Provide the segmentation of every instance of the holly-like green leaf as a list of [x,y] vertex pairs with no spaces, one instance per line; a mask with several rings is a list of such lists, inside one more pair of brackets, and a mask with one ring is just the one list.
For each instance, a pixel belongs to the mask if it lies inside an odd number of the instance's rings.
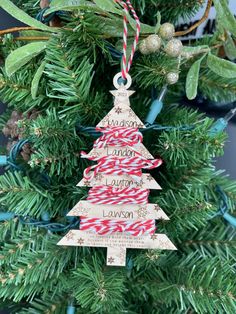
[[212,71],[220,76],[227,78],[236,78],[236,64],[232,62],[222,59],[214,55],[210,54],[209,53],[207,60],[207,64],[208,66]]
[[33,99],[35,99],[36,98],[39,84],[41,78],[44,70],[45,68],[46,62],[44,61],[37,70],[32,81],[31,86],[31,94]]
[[51,35],[51,33],[45,31],[42,33],[43,32],[39,30],[35,30],[31,29],[33,30],[24,30],[19,32],[19,36],[26,37],[40,37],[44,36],[42,37],[46,36],[50,37]]
[[[160,26],[161,16],[159,12],[158,11],[157,18],[157,22],[155,26],[151,26],[147,24],[141,23],[140,24],[140,33],[143,34],[156,34],[159,30]],[[128,20],[130,25],[135,32],[137,27],[136,25],[136,21],[130,16],[132,15],[128,15]]]
[[0,8],[4,9],[7,12],[12,16],[23,23],[32,27],[50,32],[58,32],[58,30],[57,28],[53,28],[48,26],[33,18],[26,13],[20,9],[10,1],[8,0],[0,0]]
[[74,5],[84,5],[89,1],[85,0],[53,0],[50,2],[50,6],[64,6],[69,5],[67,6]]
[[[145,34],[152,34],[156,32],[156,26],[152,26],[142,23],[140,23],[141,28],[140,29],[140,33]],[[129,23],[133,29],[135,32],[136,30],[136,21],[129,15],[128,14],[128,19]]]
[[222,27],[223,27],[233,34],[235,37],[236,35],[236,20],[234,16],[229,8],[227,0],[214,0],[214,4],[217,14],[218,21]]
[[104,11],[101,9],[93,3],[85,0],[55,0],[51,2],[50,7],[45,14],[47,15],[54,12],[61,10],[68,11],[72,11],[82,9],[87,9],[99,12]]
[[193,99],[196,97],[197,93],[198,84],[200,67],[202,61],[205,56],[204,54],[204,56],[195,62],[193,63],[188,72],[186,80],[186,94],[188,99]]
[[202,52],[202,51],[207,52],[207,49],[210,53],[210,49],[208,45],[200,45],[198,46],[183,46],[182,52],[181,55],[185,57],[189,57],[189,56],[198,54]]
[[234,41],[230,35],[229,35],[224,45],[224,49],[227,57],[228,57],[228,59],[232,60],[236,59],[236,47]]
[[155,28],[155,32],[156,34],[159,30],[161,25],[161,16],[160,12],[157,12],[156,16],[157,20],[157,22]]
[[23,46],[13,51],[7,58],[5,64],[6,73],[9,77],[10,76],[16,72],[16,71],[29,62],[32,58],[36,56],[43,51],[46,47],[47,42],[34,42]]
[[115,4],[114,0],[94,0],[95,3],[101,10],[109,12],[114,13],[121,15],[123,15],[122,9],[117,8],[116,3]]

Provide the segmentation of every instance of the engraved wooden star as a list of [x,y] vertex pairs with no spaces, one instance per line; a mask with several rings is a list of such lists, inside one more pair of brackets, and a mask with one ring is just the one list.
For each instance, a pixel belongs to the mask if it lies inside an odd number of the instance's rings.
[[147,212],[147,210],[146,209],[141,207],[140,209],[139,207],[138,214],[138,218],[146,218]]
[[70,231],[70,232],[65,235],[67,236],[65,236],[68,241],[70,240],[74,240],[74,235],[72,231]]
[[94,151],[93,151],[91,155],[91,157],[92,157],[96,158],[100,156],[100,152]]
[[84,186],[85,186],[89,187],[90,185],[90,181],[86,180],[84,182]]
[[109,257],[108,259],[108,263],[111,264],[113,264],[115,260],[113,257]]
[[95,177],[96,181],[101,181],[104,177],[105,176],[100,173],[98,173],[98,175],[97,173]]
[[89,210],[89,208],[86,208],[81,205],[79,209],[78,207],[78,212],[76,213],[82,216],[86,216],[87,217]]
[[84,241],[84,239],[83,238],[79,238],[77,241],[77,242],[79,245],[83,245]]
[[157,239],[157,235],[154,233],[151,237],[152,240],[156,240]]
[[75,210],[76,208],[79,212],[83,212],[84,208],[84,206],[80,203],[76,206]]
[[118,106],[117,107],[115,110],[116,113],[118,114],[122,113],[122,108]]
[[148,175],[147,178],[148,181],[152,181],[153,179],[151,175]]

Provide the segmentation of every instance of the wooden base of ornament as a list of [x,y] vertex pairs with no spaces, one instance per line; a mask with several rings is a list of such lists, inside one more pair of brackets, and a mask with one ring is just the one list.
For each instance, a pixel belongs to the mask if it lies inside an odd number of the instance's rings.
[[58,245],[65,246],[98,247],[107,247],[107,265],[114,266],[126,266],[126,252],[127,248],[140,249],[148,249],[173,250],[177,250],[177,249],[165,234],[158,234],[138,236],[138,237],[121,233],[116,233],[108,235],[99,235],[91,232],[79,230],[70,230],[67,235],[58,242]]

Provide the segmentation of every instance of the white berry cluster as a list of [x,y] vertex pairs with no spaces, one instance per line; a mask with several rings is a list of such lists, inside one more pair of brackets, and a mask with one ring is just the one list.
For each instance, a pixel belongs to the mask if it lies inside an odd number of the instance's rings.
[[[158,52],[163,46],[163,49],[168,56],[175,58],[179,57],[182,51],[183,46],[181,41],[178,39],[173,38],[175,33],[175,29],[173,24],[169,23],[165,23],[160,26],[160,28],[158,34],[153,34],[148,36],[146,39],[142,40],[139,46],[139,50],[141,54],[146,55]],[[169,84],[173,84],[177,82],[179,77],[177,73],[173,72],[169,72],[166,77],[167,81]]]

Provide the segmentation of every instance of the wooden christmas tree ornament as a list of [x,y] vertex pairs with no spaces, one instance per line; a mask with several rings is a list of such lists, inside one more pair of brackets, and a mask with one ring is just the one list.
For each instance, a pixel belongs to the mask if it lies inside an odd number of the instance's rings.
[[85,168],[84,177],[77,185],[91,187],[87,200],[79,201],[67,216],[81,216],[80,230],[70,230],[57,245],[72,246],[107,247],[107,265],[118,266],[126,266],[126,248],[145,249],[161,249],[176,250],[176,248],[166,235],[155,233],[155,220],[170,220],[159,206],[148,202],[149,189],[161,190],[160,186],[150,174],[142,173],[141,169],[153,169],[161,164],[161,160],[155,160],[141,142],[142,136],[138,129],[146,128],[130,107],[129,97],[135,92],[127,89],[131,86],[131,77],[127,74],[126,84],[119,85],[118,81],[122,74],[118,72],[113,81],[116,90],[110,92],[114,97],[114,107],[97,126],[102,135],[94,144],[92,151],[88,154],[83,153],[82,157],[97,161],[97,165]]

